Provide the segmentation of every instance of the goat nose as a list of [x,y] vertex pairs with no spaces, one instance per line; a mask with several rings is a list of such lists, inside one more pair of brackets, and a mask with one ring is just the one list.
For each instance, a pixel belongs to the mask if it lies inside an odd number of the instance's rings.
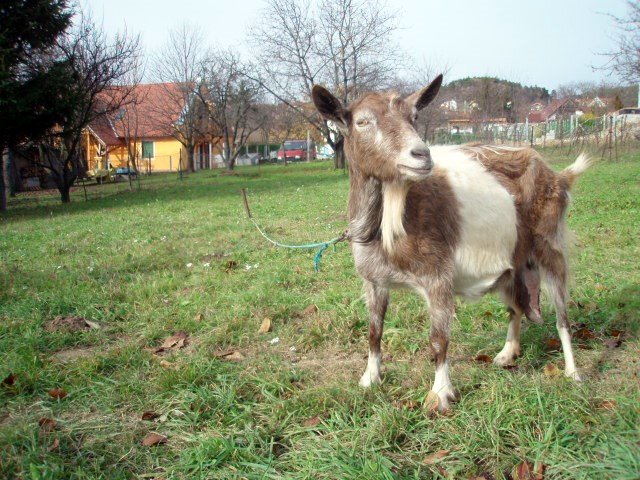
[[417,158],[422,160],[426,160],[430,159],[430,152],[428,148],[415,148],[410,151],[411,155]]

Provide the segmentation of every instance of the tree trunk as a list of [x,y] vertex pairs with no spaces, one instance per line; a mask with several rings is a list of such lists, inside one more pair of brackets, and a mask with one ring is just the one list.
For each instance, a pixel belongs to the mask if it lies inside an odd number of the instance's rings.
[[336,169],[346,169],[346,160],[344,150],[344,138],[341,134],[339,138],[336,142],[334,146],[334,165]]
[[70,191],[71,185],[64,185],[60,188],[59,189],[62,203],[69,203],[71,202],[70,195]]
[[195,155],[195,147],[194,145],[190,145],[187,149],[188,159],[187,158],[189,172],[195,172],[195,163],[194,159]]
[[7,209],[7,202],[6,189],[5,176],[4,153],[4,144],[0,142],[0,212],[5,212]]

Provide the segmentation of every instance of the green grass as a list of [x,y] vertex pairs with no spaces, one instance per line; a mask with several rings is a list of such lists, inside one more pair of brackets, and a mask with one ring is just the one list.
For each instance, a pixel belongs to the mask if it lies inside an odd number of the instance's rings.
[[[12,199],[9,213],[0,218],[0,381],[12,372],[16,378],[14,386],[0,386],[0,478],[57,479],[95,478],[334,479],[468,478],[485,471],[501,479],[523,460],[546,464],[546,478],[597,479],[636,479],[640,476],[638,312],[640,308],[639,155],[632,151],[615,164],[601,163],[586,172],[575,188],[569,223],[576,235],[572,254],[571,321],[583,323],[600,337],[580,342],[590,349],[576,349],[577,363],[587,380],[582,385],[542,374],[546,363],[562,364],[562,353],[548,351],[545,341],[556,336],[553,313],[545,302],[545,326],[528,325],[523,334],[523,354],[517,370],[504,370],[472,360],[479,354],[495,355],[502,348],[507,324],[503,305],[493,296],[473,305],[460,302],[451,345],[452,379],[461,396],[450,415],[431,417],[419,406],[429,390],[434,371],[427,348],[429,323],[424,304],[411,292],[393,292],[383,342],[387,369],[383,385],[365,393],[356,383],[366,364],[368,318],[348,247],[343,243],[323,256],[320,274],[313,271],[313,252],[276,249],[267,244],[245,218],[238,190],[247,186],[254,215],[272,236],[284,242],[299,243],[330,239],[346,228],[347,177],[326,163],[239,169],[238,176],[221,176],[218,171],[193,174],[180,183],[175,176],[156,175],[143,180],[143,191],[129,193],[127,185],[92,186],[87,203],[79,189],[68,206],[59,205],[56,196]],[[102,325],[97,331],[65,332],[45,328],[54,317],[78,315]],[[150,351],[179,329],[189,333],[190,345],[161,358]],[[601,340],[614,328],[626,332],[620,348],[607,348]],[[168,443],[145,448],[140,442],[152,430],[168,437]],[[241,353],[245,360],[233,363],[215,355],[232,349]],[[47,434],[37,424],[41,417],[57,420],[57,429]],[[54,401],[46,392],[59,386],[69,395]],[[273,332],[257,333],[265,316],[272,320]],[[440,449],[450,452],[435,464],[426,459]],[[145,410],[162,415],[151,423],[140,419]],[[570,158],[555,154],[551,160],[558,169]],[[316,314],[300,314],[310,303],[318,306]]]

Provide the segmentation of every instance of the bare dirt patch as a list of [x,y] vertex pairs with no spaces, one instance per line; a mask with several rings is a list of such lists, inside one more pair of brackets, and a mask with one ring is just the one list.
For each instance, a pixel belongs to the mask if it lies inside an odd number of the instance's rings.
[[49,332],[76,332],[85,331],[93,329],[98,329],[101,327],[96,323],[88,320],[83,317],[77,316],[56,316],[55,318],[49,321],[44,325],[44,329]]
[[83,358],[87,358],[95,355],[97,347],[93,346],[83,346],[79,347],[61,350],[52,354],[51,358],[56,361],[63,363],[68,363]]

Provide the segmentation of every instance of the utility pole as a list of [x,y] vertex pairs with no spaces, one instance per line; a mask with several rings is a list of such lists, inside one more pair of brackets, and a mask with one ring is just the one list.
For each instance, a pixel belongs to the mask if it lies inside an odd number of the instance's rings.
[[306,143],[307,147],[306,152],[306,160],[308,164],[310,161],[310,133],[308,128],[307,131],[307,139]]

